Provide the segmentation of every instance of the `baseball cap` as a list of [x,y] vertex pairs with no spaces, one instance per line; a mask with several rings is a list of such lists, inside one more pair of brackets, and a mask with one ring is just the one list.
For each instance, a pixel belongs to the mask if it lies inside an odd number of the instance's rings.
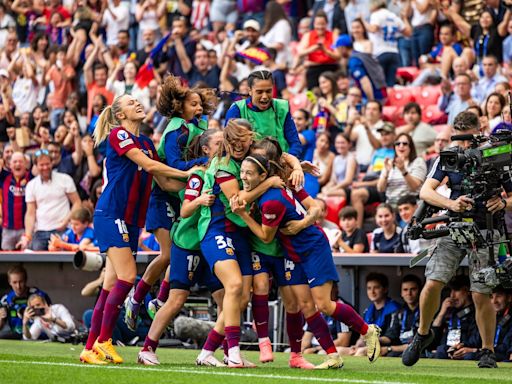
[[251,19],[246,21],[245,21],[243,25],[243,29],[246,29],[251,28],[259,32],[260,30],[260,25],[257,20]]
[[378,132],[382,131],[386,132],[393,133],[395,132],[395,128],[394,125],[388,122],[385,122],[382,126],[377,129]]
[[350,36],[351,35],[345,34],[341,35],[340,35],[335,43],[332,47],[332,48],[345,47],[352,47],[352,40]]

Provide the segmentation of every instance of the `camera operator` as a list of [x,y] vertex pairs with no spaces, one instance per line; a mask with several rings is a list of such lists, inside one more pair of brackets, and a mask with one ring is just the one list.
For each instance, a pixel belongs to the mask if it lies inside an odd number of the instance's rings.
[[[449,236],[438,238],[435,243],[429,250],[430,258],[425,271],[427,280],[420,297],[420,321],[418,330],[412,342],[403,354],[402,361],[404,365],[412,366],[419,360],[421,352],[433,341],[434,335],[430,328],[433,319],[439,307],[441,291],[455,274],[461,262],[467,254],[470,258],[469,267],[470,271],[472,296],[476,309],[476,321],[482,341],[482,349],[478,365],[481,368],[497,368],[494,350],[494,339],[496,324],[495,312],[490,299],[491,288],[473,279],[473,268],[486,267],[489,255],[489,249],[480,249],[469,251],[460,248]],[[485,238],[487,234],[486,216],[487,212],[495,213],[512,207],[512,182],[508,173],[501,174],[501,184],[507,195],[507,199],[503,199],[499,194],[486,201],[478,200],[474,201],[466,195],[461,195],[461,187],[464,176],[460,173],[443,171],[438,158],[420,192],[420,197],[427,203],[457,213],[472,211],[473,220]],[[457,134],[471,134],[475,135],[479,133],[479,123],[477,115],[465,111],[456,116],[454,120],[454,128]],[[449,199],[442,196],[435,190],[447,176],[451,190],[451,195]],[[471,141],[465,141],[458,144],[463,148],[467,148],[471,145]],[[503,223],[496,223],[496,217],[493,217],[493,228],[501,228]],[[495,242],[500,238],[499,232],[495,230],[492,237]],[[499,246],[496,245],[495,255]]]
[[60,304],[48,305],[44,297],[38,294],[32,294],[28,300],[28,306],[25,311],[23,317],[23,340],[37,340],[43,332],[51,341],[57,337],[67,338],[75,329],[75,324],[72,317],[67,308]]

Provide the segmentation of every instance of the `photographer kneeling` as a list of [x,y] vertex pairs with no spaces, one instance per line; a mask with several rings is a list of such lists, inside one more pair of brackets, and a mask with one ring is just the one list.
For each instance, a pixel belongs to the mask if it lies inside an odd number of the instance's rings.
[[[52,340],[58,337],[67,338],[75,329],[75,324],[72,317],[67,308],[60,304],[48,305],[44,297],[38,294],[32,294],[27,301],[28,305],[23,315],[23,340],[37,340],[44,332],[48,338]],[[28,324],[32,321],[31,325]]]
[[[462,260],[467,254],[470,260],[469,264],[472,296],[476,309],[476,321],[482,341],[482,347],[478,367],[483,368],[496,368],[496,358],[494,354],[494,339],[496,324],[495,314],[490,297],[493,288],[474,280],[472,273],[474,268],[482,268],[487,267],[489,252],[487,248],[478,249],[473,251],[462,249],[447,235],[436,240],[435,244],[428,250],[430,258],[426,267],[425,274],[427,280],[420,297],[420,317],[419,328],[411,343],[402,355],[402,361],[405,366],[412,366],[418,361],[422,352],[434,340],[434,335],[430,327],[435,314],[439,310],[441,292],[443,288],[455,274]],[[464,177],[462,173],[443,171],[438,158],[420,192],[420,197],[428,204],[457,213],[473,211],[472,218],[485,239],[487,233],[486,212],[494,213],[512,207],[512,183],[508,172],[504,172],[495,176],[501,178],[500,182],[507,195],[507,200],[497,195],[486,201],[479,199],[474,200],[461,193],[461,187]],[[457,134],[479,134],[479,122],[477,116],[469,112],[462,112],[454,119],[454,128]],[[451,195],[449,199],[442,196],[436,190],[446,176],[449,180],[448,184],[451,189]],[[493,228],[503,228],[502,223],[493,215]],[[493,240],[497,241],[504,236],[494,229]],[[459,142],[460,147],[467,148],[471,145],[470,141]],[[495,245],[494,255],[498,254],[498,245]]]

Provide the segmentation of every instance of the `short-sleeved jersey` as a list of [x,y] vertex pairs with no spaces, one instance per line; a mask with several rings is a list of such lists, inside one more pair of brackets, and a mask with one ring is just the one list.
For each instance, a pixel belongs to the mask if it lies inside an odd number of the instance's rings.
[[2,190],[2,215],[3,213],[2,227],[8,229],[19,230],[24,228],[24,219],[26,211],[25,191],[27,183],[33,178],[30,172],[26,172],[24,176],[17,180],[11,172],[3,170],[0,174],[0,186]]
[[84,233],[80,236],[73,232],[71,228],[67,230],[66,231],[62,237],[62,239],[66,242],[70,244],[80,244],[80,242],[84,239],[90,239],[91,243],[93,243],[95,239],[94,230],[90,227],[89,227],[85,229]]
[[7,317],[9,326],[12,332],[21,335],[23,326],[22,319],[19,315],[27,306],[27,301],[29,296],[33,294],[38,294],[44,297],[48,304],[50,305],[51,301],[48,295],[44,292],[36,287],[29,287],[27,294],[21,297],[17,297],[13,289],[0,299],[0,306],[7,308]]
[[[174,224],[172,235],[173,243],[182,249],[191,250],[200,250],[200,243],[198,233],[198,222],[201,215],[201,210],[199,207],[192,215],[186,218],[180,217],[179,221]],[[192,201],[199,197],[201,194],[204,182],[204,171],[195,171],[189,178],[183,194],[183,200]]]
[[380,253],[395,253],[397,248],[399,247],[400,241],[400,236],[402,229],[397,225],[394,234],[390,239],[386,238],[384,232],[382,228],[377,228],[373,231],[372,236],[371,251],[376,251]]
[[111,131],[107,140],[107,153],[104,166],[103,181],[103,192],[98,201],[95,211],[114,218],[123,218],[127,224],[136,225],[141,228],[144,226],[149,199],[151,191],[152,176],[124,155],[131,149],[139,149],[150,158],[159,161],[158,156],[152,141],[144,135],[137,137],[122,127],[117,127]]
[[[262,224],[271,227],[276,227],[280,228],[286,225],[287,222],[294,220],[302,220],[307,213],[306,209],[299,203],[310,196],[303,189],[295,193],[288,189],[271,188],[262,195],[258,201],[258,205],[262,215]],[[278,231],[277,234],[286,257],[292,261],[300,263],[303,258],[313,252],[317,251],[324,246],[330,249],[328,241],[321,228],[316,225],[313,225],[306,228],[297,234],[292,236],[287,236]]]
[[230,206],[229,201],[222,191],[221,184],[232,180],[238,181],[240,191],[242,188],[242,183],[240,177],[240,163],[231,158],[231,159],[214,157],[211,162],[205,174],[204,181],[203,190],[211,190],[216,197],[212,206],[208,207],[201,207],[201,216],[199,220],[199,237],[202,241],[209,227],[216,227],[225,232],[235,232],[238,227],[246,227],[245,222],[237,215],[232,212]]

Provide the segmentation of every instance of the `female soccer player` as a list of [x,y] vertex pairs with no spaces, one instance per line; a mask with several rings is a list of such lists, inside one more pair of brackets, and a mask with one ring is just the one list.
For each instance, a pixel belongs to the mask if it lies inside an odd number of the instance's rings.
[[228,348],[228,367],[254,366],[243,361],[239,351],[240,327],[240,313],[248,304],[252,282],[251,252],[245,223],[229,209],[229,201],[231,197],[239,194],[248,201],[253,201],[268,188],[283,186],[283,181],[277,176],[267,180],[250,192],[240,191],[241,183],[239,178],[240,164],[248,152],[253,141],[253,133],[249,123],[241,118],[229,121],[224,131],[224,141],[217,154],[213,159],[205,175],[203,190],[211,190],[216,197],[212,207],[201,207],[201,215],[198,226],[202,252],[212,270],[224,287],[223,309],[201,352],[196,361],[197,365],[208,365],[223,366],[213,355],[223,341],[225,332]]
[[248,78],[249,92],[250,97],[233,103],[226,115],[226,122],[234,118],[242,118],[248,120],[251,124],[256,135],[255,139],[261,139],[265,137],[273,137],[277,139],[283,151],[287,152],[294,156],[299,157],[302,151],[302,146],[298,136],[297,129],[290,113],[288,101],[279,99],[273,98],[273,89],[274,85],[273,81],[272,72],[265,70],[258,70],[251,73]]
[[[290,353],[289,366],[293,368],[312,369],[314,365],[305,360],[301,353],[301,342],[303,334],[303,323],[304,319],[296,298],[292,291],[291,286],[302,282],[302,275],[295,272],[295,264],[290,260],[285,260],[277,238],[267,245],[251,233],[252,264],[253,270],[253,285],[252,306],[253,316],[258,337],[260,353],[259,361],[264,363],[273,361],[272,346],[269,338],[268,321],[269,316],[268,297],[270,286],[270,273],[277,282],[286,312],[286,328],[290,345]],[[270,138],[265,138],[254,143],[251,149],[251,155],[259,155],[289,170],[300,166],[299,161],[294,157],[282,152],[277,140]],[[261,215],[258,211],[258,216],[261,221]]]
[[[159,157],[169,166],[185,171],[196,165],[207,164],[208,156],[202,156],[198,158],[188,159],[187,154],[188,148],[193,139],[207,130],[207,122],[201,119],[203,114],[208,115],[215,110],[215,97],[211,89],[190,89],[183,86],[180,79],[171,75],[167,77],[162,85],[161,92],[157,105],[159,113],[171,119],[163,133],[158,150]],[[174,213],[179,211],[180,200],[176,194],[171,195],[155,184],[151,196],[147,215],[146,230],[154,233],[160,245],[161,253],[148,266],[134,293],[126,302],[126,310],[125,321],[129,328],[135,329],[141,302],[156,281],[169,264],[171,245],[170,229],[176,218]],[[160,298],[164,298],[169,287],[165,279],[162,283]]]
[[140,124],[146,116],[142,105],[130,95],[124,95],[115,99],[112,105],[105,108],[99,117],[94,136],[97,145],[107,139],[107,151],[104,174],[104,190],[96,206],[94,217],[94,226],[96,231],[100,252],[106,252],[107,256],[105,279],[102,290],[95,306],[92,318],[90,331],[86,345],[80,356],[82,362],[94,364],[104,364],[108,361],[118,363],[124,361],[112,347],[111,336],[122,304],[134,283],[136,275],[136,266],[134,256],[137,250],[139,231],[144,225],[151,187],[152,175],[156,177],[158,182],[170,187],[174,185],[176,190],[180,188],[170,178],[187,178],[188,173],[167,166],[158,161],[158,156],[151,140],[139,133]]
[[[321,317],[316,308],[325,314],[345,323],[362,335],[366,343],[370,362],[374,361],[380,356],[379,328],[374,325],[368,325],[350,306],[332,301],[330,295],[333,282],[337,282],[338,278],[329,244],[323,232],[316,226],[311,225],[316,219],[313,214],[304,221],[307,213],[304,207],[310,208],[315,205],[314,200],[302,190],[295,193],[288,189],[270,188],[257,200],[262,216],[262,225],[258,224],[245,209],[247,203],[235,195],[230,200],[231,209],[243,219],[253,233],[266,243],[270,242],[277,234],[287,259],[294,261],[296,268],[302,269],[309,285],[304,284],[292,286],[306,320],[314,333],[323,333],[316,320]],[[244,191],[250,191],[259,186],[270,175],[276,174],[277,170],[267,163],[266,159],[257,155],[246,157],[241,166],[241,175]],[[343,363],[334,346],[328,346],[324,348],[330,357],[319,368],[342,367]],[[318,341],[322,343],[325,338],[322,334]],[[286,230],[283,234],[283,228],[287,224]]]
[[[197,226],[201,206],[209,207],[213,204],[215,196],[207,190],[202,191],[204,180],[204,171],[198,169],[190,177],[184,192],[179,221],[175,223],[172,234],[173,240],[171,253],[170,292],[169,297],[163,306],[158,311],[152,323],[143,347],[138,356],[138,362],[145,365],[158,365],[159,361],[155,353],[160,338],[167,325],[179,312],[189,296],[190,287],[199,281],[208,285],[217,304],[221,309],[223,292],[219,280],[212,276],[209,268],[200,250]],[[210,129],[203,133],[195,142],[199,150],[190,149],[200,156],[209,156],[216,153],[223,140],[223,131],[214,129]]]

